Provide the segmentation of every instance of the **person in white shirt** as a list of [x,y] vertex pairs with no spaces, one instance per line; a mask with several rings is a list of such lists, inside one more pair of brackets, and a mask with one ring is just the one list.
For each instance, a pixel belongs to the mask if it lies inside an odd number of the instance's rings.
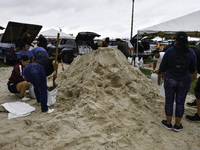
[[162,84],[161,83],[161,73],[159,69],[156,70],[157,62],[160,63],[161,63],[163,57],[165,53],[166,52],[159,52],[159,50],[155,50],[152,52],[154,56],[153,59],[153,72],[158,74],[158,85]]

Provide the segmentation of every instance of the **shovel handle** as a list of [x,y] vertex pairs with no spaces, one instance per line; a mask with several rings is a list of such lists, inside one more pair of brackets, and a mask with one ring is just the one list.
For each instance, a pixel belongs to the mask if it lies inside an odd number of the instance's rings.
[[56,68],[57,63],[58,53],[58,49],[59,41],[60,33],[58,33],[57,36],[56,49],[55,58],[54,71],[57,77],[57,66]]

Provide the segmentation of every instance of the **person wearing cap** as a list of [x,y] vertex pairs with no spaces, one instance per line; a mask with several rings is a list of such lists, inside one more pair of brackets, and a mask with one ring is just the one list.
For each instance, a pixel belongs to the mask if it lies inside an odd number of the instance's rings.
[[153,57],[153,72],[158,74],[158,85],[162,84],[161,83],[161,73],[159,69],[156,70],[157,62],[160,63],[161,63],[163,57],[165,53],[166,52],[160,52],[159,50],[155,50],[152,52],[154,56]]
[[[191,83],[193,79],[192,78],[192,74],[195,73],[196,69],[196,56],[194,52],[191,48],[188,47],[188,37],[186,33],[184,32],[178,32],[176,35],[175,41],[175,45],[166,51],[159,68],[162,73],[164,73],[164,78],[165,100],[165,111],[166,119],[162,120],[162,124],[165,128],[169,130],[173,130],[177,132],[182,130],[183,129],[183,125],[181,124],[181,120],[184,113],[184,106],[187,94],[190,88]],[[173,109],[174,99],[176,103],[175,116],[175,123],[173,127],[172,125],[172,121]]]
[[95,50],[99,48],[97,47],[108,47],[108,46],[110,42],[110,41],[109,37],[106,37],[104,41],[100,41],[93,45],[95,46],[91,47]]
[[129,48],[127,43],[123,42],[120,38],[117,38],[116,41],[117,45],[117,49],[119,49],[125,56],[127,58],[130,56],[129,51],[130,48]]

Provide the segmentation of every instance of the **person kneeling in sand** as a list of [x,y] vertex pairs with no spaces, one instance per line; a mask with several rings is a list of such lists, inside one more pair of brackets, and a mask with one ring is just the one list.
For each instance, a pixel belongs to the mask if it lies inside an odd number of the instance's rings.
[[27,89],[28,91],[30,83],[25,80],[22,74],[24,67],[28,65],[30,60],[29,61],[29,57],[27,55],[23,55],[22,57],[21,55],[20,61],[19,63],[15,65],[12,71],[12,73],[7,84],[8,86],[8,90],[12,93],[19,93],[19,100],[25,101],[31,99],[24,96],[24,95]]

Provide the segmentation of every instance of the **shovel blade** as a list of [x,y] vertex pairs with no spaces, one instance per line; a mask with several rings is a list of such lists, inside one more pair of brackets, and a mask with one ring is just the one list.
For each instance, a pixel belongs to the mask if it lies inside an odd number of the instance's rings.
[[53,86],[49,87],[48,90],[48,91],[52,91],[56,88],[58,84],[55,83],[55,80],[53,80]]

